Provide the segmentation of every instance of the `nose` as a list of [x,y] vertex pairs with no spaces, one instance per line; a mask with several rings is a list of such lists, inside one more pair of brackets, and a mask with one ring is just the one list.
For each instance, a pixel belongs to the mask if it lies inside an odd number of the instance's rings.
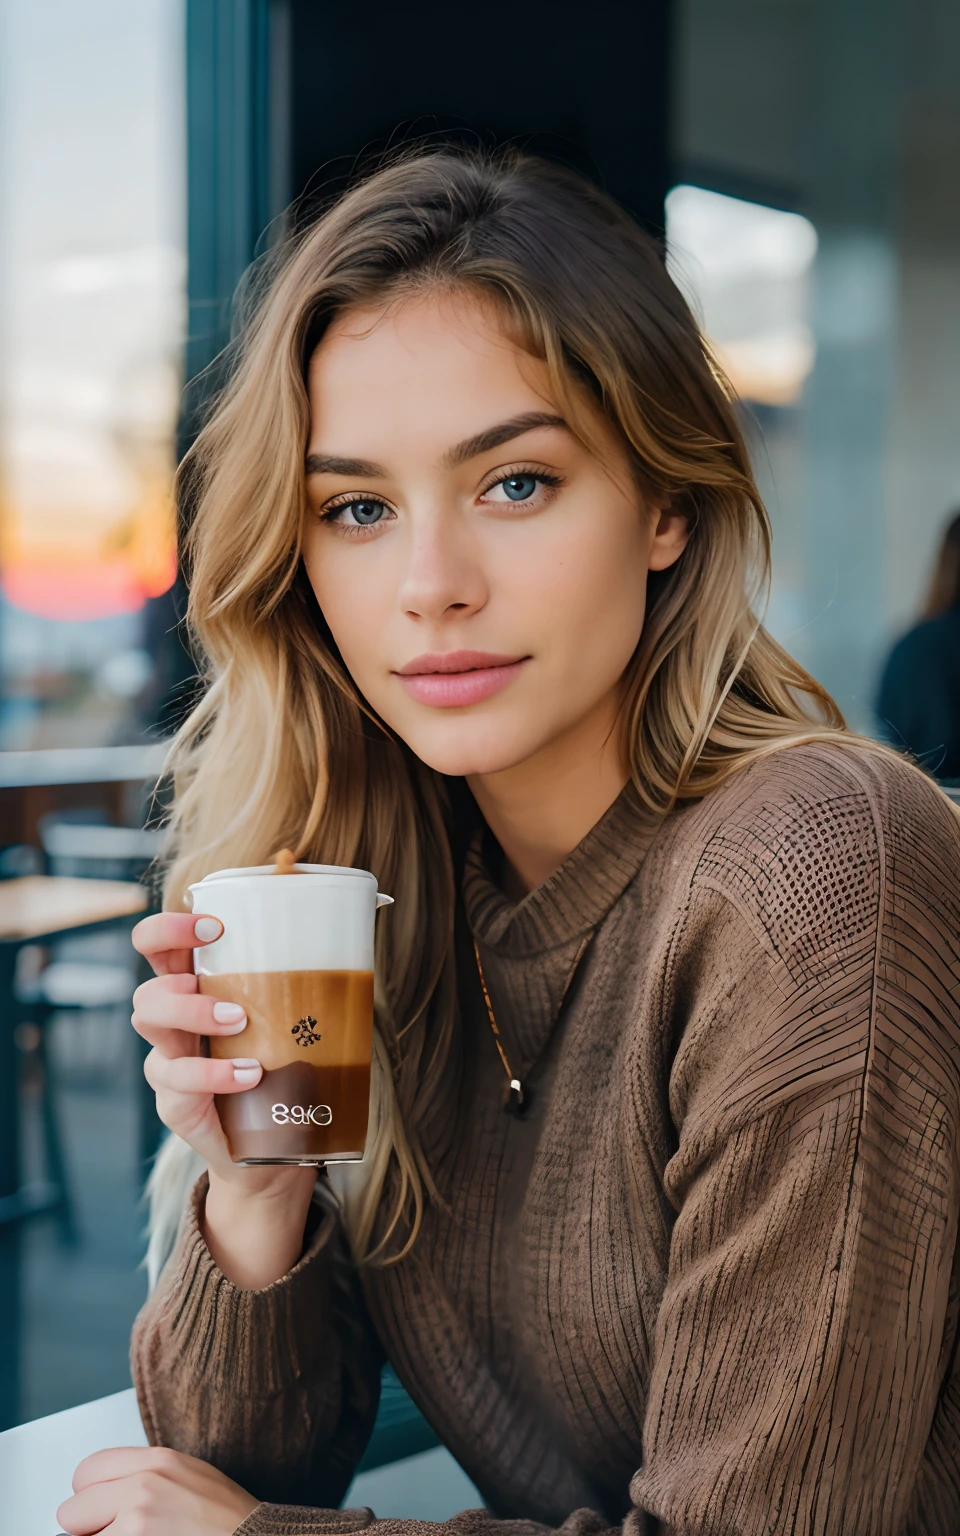
[[455,517],[449,518],[440,511],[433,515],[411,518],[407,558],[398,595],[401,608],[409,617],[432,621],[454,614],[465,617],[482,608],[487,601],[488,587],[478,551],[468,529]]

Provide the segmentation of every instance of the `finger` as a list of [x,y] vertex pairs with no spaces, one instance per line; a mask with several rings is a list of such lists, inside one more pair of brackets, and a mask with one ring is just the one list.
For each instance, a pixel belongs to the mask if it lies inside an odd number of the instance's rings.
[[221,1167],[232,1162],[216,1106],[217,1100],[211,1095],[186,1095],[160,1089],[156,1095],[157,1118],[174,1133],[194,1148],[208,1167]]
[[[166,1055],[183,1054],[180,1050],[167,1049],[161,1038],[171,1031],[181,1031],[199,1035],[224,1035],[239,1034],[247,1025],[247,1016],[241,1005],[199,994],[196,990],[196,978],[171,975],[157,978],[138,987],[133,998],[134,1009],[132,1019],[135,1029],[153,1044],[160,1043]],[[186,1054],[196,1053],[195,1040]]]
[[56,1518],[60,1527],[70,1536],[93,1536],[112,1527],[120,1514],[125,1480],[121,1479],[113,1482],[95,1484],[74,1495],[62,1503],[56,1512]]
[[144,1073],[151,1087],[158,1093],[163,1092],[187,1095],[203,1095],[239,1092],[254,1086],[260,1079],[262,1072],[261,1064],[253,1058],[217,1059],[193,1056],[168,1057],[155,1048],[147,1057],[144,1064]]
[[168,1476],[158,1465],[148,1465],[137,1471],[108,1480],[91,1483],[60,1506],[57,1516],[70,1536],[91,1536],[102,1531],[141,1532],[179,1531],[182,1527],[177,1507],[182,1505],[182,1497],[177,1494],[182,1482],[177,1475]]
[[139,985],[132,996],[135,1006],[139,997],[150,997],[156,993],[165,993],[173,995],[191,995],[199,992],[199,978],[191,971],[190,973],[173,973],[153,977]]
[[140,921],[133,930],[132,939],[135,949],[147,958],[159,974],[192,970],[192,951],[216,940],[223,934],[223,925],[219,919],[203,914],[155,913]]
[[126,1477],[147,1470],[154,1470],[169,1473],[181,1464],[193,1459],[164,1447],[114,1447],[101,1450],[86,1457],[79,1463],[73,1475],[72,1486],[76,1493],[93,1484]]

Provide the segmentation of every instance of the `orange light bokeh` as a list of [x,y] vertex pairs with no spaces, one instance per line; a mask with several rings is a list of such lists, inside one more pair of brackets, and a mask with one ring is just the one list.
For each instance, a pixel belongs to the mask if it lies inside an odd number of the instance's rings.
[[146,483],[135,507],[128,515],[105,530],[80,518],[41,520],[25,516],[8,507],[4,510],[0,588],[8,601],[31,614],[50,619],[87,620],[135,611],[149,598],[166,592],[177,577],[175,511],[169,477],[156,476]]

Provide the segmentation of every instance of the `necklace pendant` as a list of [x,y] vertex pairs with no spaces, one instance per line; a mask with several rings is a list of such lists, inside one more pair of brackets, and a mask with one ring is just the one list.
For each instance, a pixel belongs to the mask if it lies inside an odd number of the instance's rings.
[[531,1095],[518,1078],[511,1078],[504,1092],[504,1109],[513,1116],[519,1118],[524,1114],[529,1105]]

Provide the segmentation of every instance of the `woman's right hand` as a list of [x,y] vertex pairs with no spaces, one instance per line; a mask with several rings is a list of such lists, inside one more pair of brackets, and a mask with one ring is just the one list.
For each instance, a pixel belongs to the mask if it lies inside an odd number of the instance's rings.
[[197,914],[164,912],[143,918],[133,930],[133,945],[148,961],[157,975],[138,987],[134,995],[133,1025],[152,1048],[143,1064],[146,1077],[156,1094],[158,1116],[168,1128],[197,1151],[209,1168],[211,1177],[248,1193],[296,1191],[311,1190],[316,1172],[288,1166],[243,1167],[232,1162],[216,1110],[214,1094],[242,1093],[260,1081],[261,1063],[246,1058],[214,1059],[203,1053],[203,1036],[240,1034],[247,1022],[242,1007],[201,995],[193,968],[193,951],[220,938],[224,927],[218,918]]

